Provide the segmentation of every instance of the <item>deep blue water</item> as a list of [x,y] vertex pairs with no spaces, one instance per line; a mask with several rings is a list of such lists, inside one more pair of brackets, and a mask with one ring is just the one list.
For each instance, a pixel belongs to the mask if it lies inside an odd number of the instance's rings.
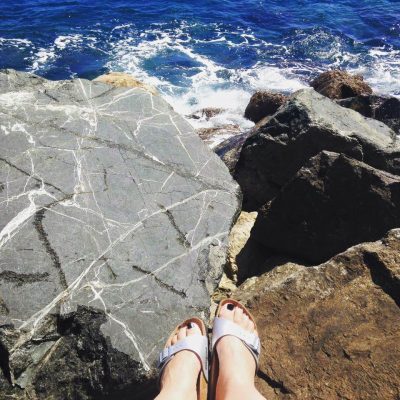
[[69,0],[65,1],[43,0],[0,0],[0,68],[12,68],[33,72],[51,79],[78,77],[92,78],[109,70],[131,72],[140,79],[157,86],[178,110],[185,113],[203,106],[222,106],[231,109],[230,122],[241,122],[239,116],[254,89],[265,88],[290,92],[303,86],[319,72],[335,66],[363,74],[369,83],[379,92],[400,96],[400,0],[328,0],[322,1],[300,0],[141,0]]

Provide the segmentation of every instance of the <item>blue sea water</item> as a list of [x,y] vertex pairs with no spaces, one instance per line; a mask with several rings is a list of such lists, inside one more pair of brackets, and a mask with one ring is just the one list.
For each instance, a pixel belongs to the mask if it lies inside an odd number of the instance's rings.
[[225,107],[228,111],[222,116],[216,117],[209,124],[237,123],[245,127],[247,123],[241,116],[251,94],[259,88],[290,92],[307,85],[308,81],[321,71],[332,68],[341,68],[362,74],[377,92],[400,96],[400,0],[279,0],[44,0],[0,0],[0,68],[13,68],[32,72],[50,79],[64,79],[72,77],[92,78],[109,70],[130,72],[138,78],[157,87],[179,112],[186,114],[205,106]]

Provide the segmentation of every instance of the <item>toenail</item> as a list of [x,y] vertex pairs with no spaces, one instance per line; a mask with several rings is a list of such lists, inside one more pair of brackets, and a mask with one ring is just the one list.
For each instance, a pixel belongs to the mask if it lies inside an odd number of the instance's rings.
[[230,303],[230,304],[227,305],[227,309],[231,311],[234,309],[234,305]]

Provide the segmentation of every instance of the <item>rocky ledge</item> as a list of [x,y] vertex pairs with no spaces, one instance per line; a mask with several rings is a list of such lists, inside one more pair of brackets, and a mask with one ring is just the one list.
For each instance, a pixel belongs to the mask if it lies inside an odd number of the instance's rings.
[[[61,399],[142,398],[149,389],[156,390],[153,378],[159,349],[174,326],[189,315],[208,316],[211,296],[222,274],[228,234],[239,210],[240,192],[223,163],[202,142],[189,124],[151,89],[125,78],[118,88],[105,83],[82,80],[51,82],[33,75],[7,70],[0,73],[0,283],[0,399]],[[120,76],[100,80],[116,84]]]
[[376,95],[360,76],[352,76],[342,71],[328,71],[311,82],[312,88],[299,91],[287,97],[277,94],[254,94],[245,112],[246,116],[257,122],[255,127],[220,144],[216,149],[242,188],[244,198],[242,214],[231,232],[228,262],[224,277],[213,298],[232,296],[245,302],[255,316],[262,342],[262,354],[257,379],[257,387],[267,399],[297,400],[314,399],[398,400],[400,395],[400,208],[400,104],[398,98]]

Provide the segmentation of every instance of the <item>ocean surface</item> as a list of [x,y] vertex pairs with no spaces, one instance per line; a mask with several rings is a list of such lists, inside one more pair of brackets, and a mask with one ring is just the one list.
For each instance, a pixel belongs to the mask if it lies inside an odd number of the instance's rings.
[[362,74],[377,92],[400,96],[400,0],[326,0],[322,1],[300,0],[111,0],[0,0],[0,68],[11,68],[32,72],[50,79],[66,79],[72,77],[93,78],[110,70],[129,72],[142,81],[156,86],[177,111],[185,115],[204,107],[223,107],[226,112],[209,120],[190,120],[197,126],[216,126],[226,124],[239,124],[243,129],[253,125],[241,116],[252,93],[258,89],[269,89],[289,93],[308,85],[309,80],[322,71],[332,68],[341,68]]

